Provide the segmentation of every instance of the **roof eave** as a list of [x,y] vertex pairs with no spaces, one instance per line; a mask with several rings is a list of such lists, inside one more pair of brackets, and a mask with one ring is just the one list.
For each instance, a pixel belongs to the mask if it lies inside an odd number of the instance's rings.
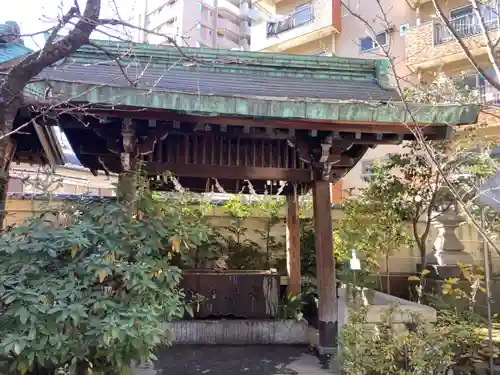
[[[128,87],[99,86],[94,84],[51,81],[49,82],[33,82],[26,87],[25,96],[34,102],[43,103],[44,94],[49,84],[53,95],[60,104],[69,101],[76,103],[89,103],[114,106],[136,107],[160,110],[165,110],[212,116],[237,116],[276,119],[298,119],[316,121],[326,121],[372,123],[416,124],[421,125],[462,125],[477,123],[480,110],[479,105],[460,105],[456,104],[434,105],[408,104],[408,109],[405,103],[397,102],[344,101],[308,98],[290,98],[243,96],[230,96],[175,92],[164,90],[151,90]],[[411,110],[411,117],[407,109]],[[54,104],[50,101],[46,103]]]
[[52,128],[34,122],[34,127],[43,149],[46,157],[49,163],[50,167],[54,168],[58,166],[64,165],[65,162],[62,150],[58,143],[57,138]]

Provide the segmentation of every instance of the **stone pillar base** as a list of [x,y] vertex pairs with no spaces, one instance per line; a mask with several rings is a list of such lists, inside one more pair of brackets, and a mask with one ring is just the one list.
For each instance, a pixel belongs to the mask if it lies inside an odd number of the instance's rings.
[[440,267],[458,267],[457,265],[458,263],[467,264],[473,264],[473,259],[471,255],[465,251],[461,251],[434,251],[426,256],[427,264],[430,265]]
[[427,277],[430,279],[442,281],[448,278],[461,278],[463,277],[461,269],[455,265],[428,265],[427,268],[430,272]]

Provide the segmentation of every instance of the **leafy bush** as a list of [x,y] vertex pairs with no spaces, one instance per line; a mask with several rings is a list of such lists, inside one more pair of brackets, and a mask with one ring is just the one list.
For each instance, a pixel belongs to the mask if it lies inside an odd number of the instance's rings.
[[[414,375],[437,375],[448,373],[444,371],[452,368],[455,374],[475,374],[474,364],[482,362],[487,362],[490,355],[488,344],[480,328],[486,324],[483,318],[469,311],[460,312],[456,309],[451,308],[438,310],[437,323],[433,325],[426,324],[418,314],[413,314],[411,324],[407,324],[405,330],[397,329],[393,320],[394,314],[399,312],[398,306],[392,306],[386,310],[381,323],[376,325],[367,323],[367,306],[355,306],[350,309],[349,321],[343,328],[341,334],[341,355],[342,367],[348,375],[368,374],[373,375],[397,375],[401,374]],[[500,350],[495,344],[492,355],[498,357]]]
[[302,299],[302,295],[297,295],[287,294],[279,301],[278,312],[278,318],[282,320],[287,320],[294,319],[298,321],[301,321],[303,317],[303,313],[302,310],[304,303]]
[[343,328],[341,333],[340,358],[346,375],[368,374],[373,375],[397,375],[401,374],[414,375],[435,375],[442,374],[453,365],[455,338],[457,338],[452,328],[444,337],[439,329],[425,324],[417,314],[413,315],[413,323],[406,329],[397,329],[394,323],[393,316],[399,309],[395,306],[388,308],[384,315],[380,324],[368,324],[367,319],[367,308],[357,306],[350,309],[349,321]]
[[51,373],[58,368],[66,367],[72,373],[86,373],[89,367],[93,372],[108,371],[119,372],[132,361],[141,362],[154,357],[153,350],[159,345],[170,343],[163,323],[183,316],[185,311],[184,296],[179,288],[180,270],[170,264],[171,256],[192,243],[203,240],[204,225],[192,220],[198,216],[180,199],[161,200],[147,191],[141,191],[136,203],[137,215],[131,216],[129,208],[117,202],[82,199],[64,208],[64,225],[55,226],[45,217],[32,218],[22,225],[9,229],[0,239],[0,352],[18,372]]

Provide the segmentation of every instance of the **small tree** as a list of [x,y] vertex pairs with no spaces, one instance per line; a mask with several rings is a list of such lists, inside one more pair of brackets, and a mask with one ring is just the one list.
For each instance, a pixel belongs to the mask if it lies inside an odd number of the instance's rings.
[[57,213],[64,216],[63,225],[53,226],[47,215],[27,220],[23,225],[9,229],[0,240],[0,353],[20,372],[32,371],[37,374],[52,374],[58,368],[67,368],[71,373],[84,374],[91,368],[95,372],[118,372],[132,361],[139,362],[152,358],[154,349],[159,345],[169,343],[169,337],[162,323],[184,316],[185,309],[184,296],[179,288],[180,270],[169,263],[172,254],[181,251],[186,245],[203,239],[204,226],[191,220],[191,210],[181,200],[173,198],[165,200],[143,189],[139,192],[136,204],[138,215],[131,216],[128,208],[116,201],[98,201],[82,198]]
[[[284,201],[281,197],[265,195],[265,196],[258,200],[257,206],[258,210],[264,217],[264,230],[258,229],[256,231],[264,242],[266,258],[265,263],[265,268],[270,268],[271,265],[284,268],[284,262],[280,262],[279,258],[277,255],[277,251],[285,248],[283,241],[279,241],[275,236],[271,234],[272,229],[282,220],[281,211],[284,206]],[[284,260],[285,257],[280,257]]]
[[230,225],[222,228],[229,233],[226,235],[219,235],[222,252],[226,252],[229,256],[228,262],[231,269],[257,269],[261,268],[265,261],[265,257],[258,245],[247,237],[248,228],[245,227],[245,222],[252,214],[251,208],[255,206],[249,202],[244,202],[245,198],[241,195],[234,195],[224,206],[225,212],[230,216]]
[[[374,241],[378,243],[384,255],[389,248],[383,245],[387,242],[408,244],[408,238],[401,232],[405,225],[410,224],[411,240],[419,250],[421,271],[426,269],[426,255],[428,251],[428,241],[432,223],[440,213],[449,209],[454,203],[454,197],[446,187],[446,179],[452,183],[456,191],[460,192],[461,198],[467,205],[475,207],[475,201],[481,181],[493,174],[495,170],[493,162],[487,151],[481,152],[478,146],[489,143],[479,138],[466,138],[458,136],[449,141],[432,142],[431,146],[439,165],[441,172],[430,163],[423,153],[422,146],[416,142],[407,144],[403,153],[390,156],[374,168],[368,187],[363,189],[350,208],[356,214],[348,214],[344,224],[345,238],[359,246],[369,247]],[[365,229],[368,218],[372,224]],[[421,278],[420,297],[424,279]]]
[[411,240],[405,224],[395,203],[387,199],[386,191],[379,188],[384,182],[379,180],[385,178],[384,168],[375,164],[369,186],[361,190],[359,195],[351,198],[346,203],[343,217],[340,223],[336,238],[338,251],[345,260],[351,256],[351,252],[353,248],[364,260],[366,271],[371,272],[376,271],[379,267],[378,261],[381,256],[385,258],[386,280],[385,290],[390,294],[390,270],[389,257],[394,251],[411,244]]

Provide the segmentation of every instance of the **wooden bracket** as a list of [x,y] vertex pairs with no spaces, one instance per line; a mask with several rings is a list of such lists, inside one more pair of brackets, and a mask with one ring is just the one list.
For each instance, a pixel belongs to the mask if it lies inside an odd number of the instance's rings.
[[152,154],[158,141],[162,141],[166,139],[168,135],[168,130],[160,128],[155,128],[150,130],[146,136],[141,137],[140,141],[137,145],[137,156],[143,156]]
[[115,130],[111,129],[97,128],[93,128],[93,132],[101,138],[106,141],[106,146],[112,154],[119,155],[123,151],[122,146],[120,143],[119,134]]
[[134,125],[131,118],[124,118],[122,125],[122,131],[121,131],[123,146],[123,153],[133,154],[135,152],[136,138],[136,134]]

